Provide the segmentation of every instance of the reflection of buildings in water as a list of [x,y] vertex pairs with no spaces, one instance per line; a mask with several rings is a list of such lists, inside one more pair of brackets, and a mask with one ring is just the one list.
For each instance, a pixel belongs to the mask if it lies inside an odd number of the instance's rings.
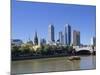
[[92,57],[92,61],[93,69],[96,69],[96,56],[92,56],[91,59]]
[[[33,63],[33,68],[34,72],[44,72],[57,71],[71,70],[75,70],[80,69],[80,61],[76,60],[77,61],[73,60],[75,61],[69,61],[68,59],[64,58],[54,58],[56,59],[52,58],[50,59],[45,59],[35,60]],[[64,61],[64,59],[65,59],[65,60]]]
[[87,56],[89,58],[86,58],[86,56],[85,57],[83,56],[81,61],[80,64],[80,69],[85,69],[83,68],[88,69],[95,69],[96,67],[95,68],[96,64],[96,60],[95,56],[94,56],[90,55],[92,56]]
[[67,71],[85,69],[95,69],[96,62],[95,58],[97,57],[94,56],[83,56],[82,55],[81,60],[75,60],[71,61],[66,58],[68,57],[61,57],[53,58],[39,59],[27,60],[23,61],[25,60],[19,61],[12,61],[11,67],[12,69],[11,73],[28,73],[43,72],[48,72],[53,71],[51,72],[56,71]]
[[70,60],[71,70],[79,70],[80,68],[80,60],[72,60],[71,62]]

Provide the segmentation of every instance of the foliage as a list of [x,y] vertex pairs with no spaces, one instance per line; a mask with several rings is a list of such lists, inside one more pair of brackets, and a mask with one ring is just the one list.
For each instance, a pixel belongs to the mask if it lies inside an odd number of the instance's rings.
[[65,53],[69,53],[70,55],[70,53],[75,52],[75,51],[72,46],[68,46],[66,45],[67,46],[63,46],[49,45],[41,45],[41,46],[39,49],[38,47],[36,51],[34,50],[32,45],[27,44],[25,45],[20,47],[16,46],[12,46],[11,51],[13,54],[33,54],[46,55],[59,54],[63,53],[61,52]]
[[12,46],[11,49],[12,53],[16,52],[14,53],[17,53],[21,51],[19,49],[21,48],[18,46]]

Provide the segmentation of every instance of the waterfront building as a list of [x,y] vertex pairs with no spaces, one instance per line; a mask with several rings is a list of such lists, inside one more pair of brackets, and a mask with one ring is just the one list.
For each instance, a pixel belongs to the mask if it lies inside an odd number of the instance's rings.
[[64,45],[67,45],[67,26],[65,24],[64,31]]
[[75,30],[73,32],[73,46],[80,46],[80,32]]
[[21,46],[23,43],[23,41],[19,39],[12,39],[11,41],[11,45],[16,46]]
[[27,44],[32,45],[33,45],[33,41],[31,41],[30,38],[27,42]]
[[91,40],[91,44],[92,46],[96,46],[96,37],[92,37]]
[[64,44],[67,45],[71,45],[71,26],[68,24],[66,24],[64,28]]
[[34,45],[38,45],[38,39],[37,32],[35,32],[34,43]]
[[59,42],[62,46],[64,43],[64,39],[63,32],[59,32]]
[[55,42],[55,38],[54,31],[54,26],[51,24],[50,23],[48,30],[48,40],[49,38],[48,42],[51,43]]
[[41,39],[40,41],[40,45],[46,45],[46,40],[45,39]]
[[66,26],[67,26],[67,45],[71,45],[71,27],[68,23]]

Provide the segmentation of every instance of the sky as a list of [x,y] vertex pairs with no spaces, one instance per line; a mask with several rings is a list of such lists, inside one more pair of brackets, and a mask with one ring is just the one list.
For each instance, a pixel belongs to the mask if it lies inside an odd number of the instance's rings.
[[55,40],[57,40],[59,35],[58,34],[59,30],[60,31],[64,32],[64,26],[67,24],[71,25],[72,31],[73,33],[73,30],[77,30],[80,31],[80,40],[82,44],[90,44],[91,37],[95,36],[96,34],[95,30],[96,22],[96,8],[95,6],[91,6],[70,4],[63,4],[51,3],[35,2],[28,2],[12,0],[11,13],[11,23],[12,39],[20,39],[24,41],[25,42],[29,40],[29,37],[33,42],[34,38],[34,35],[36,30],[39,38],[46,38],[44,39],[48,40],[48,28],[49,24],[53,24],[55,28]]

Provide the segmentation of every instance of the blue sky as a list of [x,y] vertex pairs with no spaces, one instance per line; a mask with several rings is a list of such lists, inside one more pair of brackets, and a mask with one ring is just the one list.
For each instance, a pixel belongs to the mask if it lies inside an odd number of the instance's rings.
[[34,38],[34,34],[36,30],[38,34],[39,39],[40,38],[45,38],[47,41],[48,37],[48,25],[50,24],[54,24],[55,30],[55,38],[57,41],[58,37],[58,32],[60,31],[64,31],[64,28],[65,24],[70,24],[72,28],[72,32],[73,30],[77,30],[80,31],[81,37],[81,43],[86,44],[90,44],[90,41],[91,37],[95,36],[95,30],[96,20],[95,22],[96,16],[96,7],[94,6],[75,5],[67,4],[63,4],[47,3],[30,2],[23,2],[12,0],[12,15],[11,13],[12,21],[12,38],[15,39],[22,39],[20,40],[26,41],[30,38],[32,41]]

